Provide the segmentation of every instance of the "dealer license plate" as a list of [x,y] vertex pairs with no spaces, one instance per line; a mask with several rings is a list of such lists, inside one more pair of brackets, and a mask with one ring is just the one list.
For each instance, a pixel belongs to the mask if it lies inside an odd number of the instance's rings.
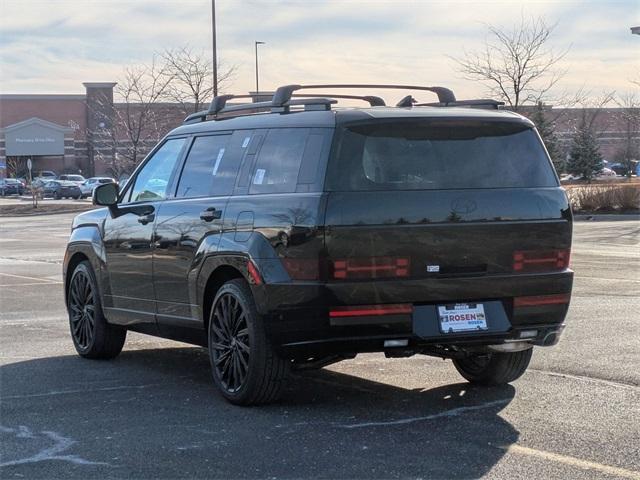
[[488,330],[483,304],[470,304],[464,303],[462,304],[457,304],[438,306],[438,314],[442,333],[452,333]]

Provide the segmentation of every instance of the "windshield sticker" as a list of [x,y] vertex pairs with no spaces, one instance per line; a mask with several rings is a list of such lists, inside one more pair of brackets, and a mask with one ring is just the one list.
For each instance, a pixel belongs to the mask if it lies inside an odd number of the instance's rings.
[[217,174],[219,166],[225,152],[225,148],[220,148],[213,170],[212,175],[214,176]]
[[263,182],[266,171],[265,169],[257,169],[255,174],[254,177],[253,184],[261,185]]

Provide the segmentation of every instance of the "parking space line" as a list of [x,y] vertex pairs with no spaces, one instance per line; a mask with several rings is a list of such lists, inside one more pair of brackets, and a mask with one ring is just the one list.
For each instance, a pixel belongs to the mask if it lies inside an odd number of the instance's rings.
[[511,446],[498,447],[508,452],[534,457],[587,470],[594,470],[603,473],[636,480],[640,480],[640,472],[598,463],[593,461],[583,460],[578,458],[516,445],[509,445]]
[[51,280],[43,279],[35,277],[26,276],[22,275],[11,274],[5,273],[0,272],[1,277],[2,276],[6,276],[16,278],[20,278],[37,281],[40,282],[51,282]]
[[130,385],[124,385],[109,387],[82,389],[64,390],[20,395],[6,396],[0,397],[0,402],[19,399],[43,397],[63,395],[79,393],[113,391],[133,389],[136,390],[160,386],[166,386],[166,383],[151,383],[153,384]]
[[60,281],[56,281],[54,282],[53,281],[49,282],[27,283],[17,284],[0,284],[0,287],[20,287],[27,286],[46,285],[55,285],[64,283]]

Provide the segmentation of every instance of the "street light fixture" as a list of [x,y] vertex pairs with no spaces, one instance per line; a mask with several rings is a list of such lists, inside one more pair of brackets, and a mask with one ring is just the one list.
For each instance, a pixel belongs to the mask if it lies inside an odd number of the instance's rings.
[[257,41],[255,41],[255,65],[256,87],[256,101],[258,101],[259,89],[259,78],[258,59],[258,45],[263,45],[267,42]]

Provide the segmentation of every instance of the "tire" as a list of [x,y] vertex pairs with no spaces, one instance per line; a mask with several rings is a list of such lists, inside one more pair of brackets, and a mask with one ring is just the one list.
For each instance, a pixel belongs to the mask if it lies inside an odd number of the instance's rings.
[[287,378],[290,368],[290,362],[280,357],[268,339],[265,330],[264,319],[258,314],[250,288],[243,279],[234,279],[224,284],[217,293],[212,303],[208,330],[209,354],[214,382],[225,399],[234,404],[247,406],[270,403],[278,399]]
[[458,359],[453,359],[454,366],[463,377],[470,382],[483,385],[499,385],[509,383],[517,379],[524,374],[530,362],[533,350],[533,347],[526,350],[515,352],[497,352]]
[[121,327],[108,324],[102,311],[100,297],[98,292],[96,279],[92,267],[88,261],[83,261],[77,265],[72,274],[67,293],[67,306],[69,317],[70,330],[74,345],[78,354],[83,357],[93,359],[110,359],[116,357],[121,351],[124,345],[127,331]]

